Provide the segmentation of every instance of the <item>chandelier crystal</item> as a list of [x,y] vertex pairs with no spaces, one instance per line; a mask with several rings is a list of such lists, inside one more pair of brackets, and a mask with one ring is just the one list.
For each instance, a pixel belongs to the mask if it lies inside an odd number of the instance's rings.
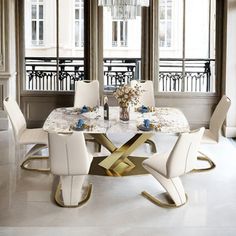
[[123,20],[134,19],[137,17],[135,16],[140,16],[141,12],[141,7],[148,7],[149,5],[149,0],[98,0],[98,6],[100,6],[107,7],[111,9],[111,14],[113,19],[118,20]]

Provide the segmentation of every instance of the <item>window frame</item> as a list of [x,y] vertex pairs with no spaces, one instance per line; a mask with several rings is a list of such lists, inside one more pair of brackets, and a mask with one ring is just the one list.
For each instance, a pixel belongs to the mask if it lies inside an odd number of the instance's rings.
[[[126,20],[112,20],[112,31],[111,29],[112,37],[112,43],[111,41],[112,48],[119,48],[128,47],[128,21]],[[115,35],[116,37],[116,41],[113,40],[113,36]],[[113,25],[116,25],[116,30],[114,29]],[[123,33],[124,40],[122,40],[122,35]]]
[[[84,1],[82,0],[75,0],[74,3],[74,47],[79,49],[84,48]],[[79,35],[78,36],[78,40],[76,40],[77,37],[76,32],[77,22],[78,24],[78,31]],[[77,9],[79,12],[79,18],[76,18],[76,13]]]
[[[215,94],[218,90],[218,84],[217,80],[219,76],[218,73],[217,75],[219,69],[217,68],[216,61],[216,41],[217,33],[216,31],[214,35],[215,39],[214,41],[215,45],[215,55],[214,59],[213,59],[210,54],[212,46],[211,41],[212,34],[211,29],[211,24],[212,10],[211,12],[212,1],[218,1],[216,0],[209,0],[209,9],[208,14],[209,18],[208,33],[208,58],[205,58],[211,61],[213,60],[212,59],[215,61],[214,70],[214,84],[210,87],[214,86],[214,88],[209,91],[185,91],[185,86],[186,82],[184,77],[183,80],[183,82],[181,87],[181,91],[161,91],[160,86],[159,78],[160,68],[160,56],[159,59],[158,70],[158,74],[157,78],[155,78],[157,86],[157,89],[156,94],[162,94],[160,95],[167,94],[190,94],[198,95],[205,94]],[[182,29],[182,53],[181,57],[177,58],[182,60],[182,68],[181,72],[183,77],[185,76],[186,72],[186,61],[191,58],[186,57],[186,34],[186,1],[188,0],[182,0],[182,7],[183,7],[182,11],[182,15],[183,19],[182,24],[183,28]],[[167,50],[172,48],[166,48],[160,47],[159,43],[159,50]],[[215,23],[214,27],[217,28],[217,21],[215,18]],[[160,2],[158,5],[158,10],[160,14]],[[217,3],[215,3],[215,9],[217,12]],[[158,35],[158,39],[160,43],[160,36],[160,35]],[[172,7],[175,6],[172,0]],[[171,25],[175,25],[174,20]],[[176,38],[172,34],[172,39]],[[160,15],[159,17],[159,26],[160,24]],[[173,15],[173,11],[172,11],[172,17]],[[196,58],[192,58],[193,59],[198,59]],[[165,0],[166,3],[167,0]]]
[[[45,34],[44,35],[45,31],[45,13],[44,0],[31,0],[30,7],[30,19],[31,23],[30,26],[31,40],[30,38],[31,46],[34,47],[42,47],[44,46]],[[33,37],[33,22],[35,22],[36,30],[35,34],[36,38],[34,41]],[[36,8],[36,17],[37,18],[33,19],[33,6],[37,7]],[[39,16],[39,11],[40,6],[42,6],[42,10],[43,16],[41,19]],[[40,39],[40,24],[42,21],[42,25],[41,27],[43,28],[42,33],[42,39]]]

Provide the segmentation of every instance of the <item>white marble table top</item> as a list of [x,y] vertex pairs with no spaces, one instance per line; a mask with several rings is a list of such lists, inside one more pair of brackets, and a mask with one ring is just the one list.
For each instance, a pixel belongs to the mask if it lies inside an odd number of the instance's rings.
[[103,119],[103,107],[101,107],[95,111],[81,114],[78,110],[72,107],[68,108],[58,108],[52,111],[45,122],[43,128],[45,131],[52,132],[73,132],[72,128],[76,123],[79,119],[83,119],[85,124],[92,128],[86,129],[82,132],[91,133],[125,133],[123,132],[139,133],[148,132],[146,131],[141,131],[137,129],[137,125],[143,124],[143,119],[149,119],[156,128],[149,132],[157,132],[172,133],[189,132],[189,125],[187,120],[183,113],[179,109],[167,107],[161,107],[155,108],[154,112],[142,113],[130,111],[130,119],[128,123],[124,123],[119,120],[119,107],[110,107],[110,118],[108,122]]

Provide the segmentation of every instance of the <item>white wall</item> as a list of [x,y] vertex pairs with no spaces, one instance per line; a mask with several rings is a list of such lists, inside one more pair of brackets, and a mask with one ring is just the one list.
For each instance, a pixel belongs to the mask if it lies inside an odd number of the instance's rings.
[[14,0],[0,0],[0,58],[0,130],[8,128],[8,119],[6,114],[3,110],[3,101],[5,97],[9,96],[16,97],[16,62],[15,57],[16,59],[15,48],[15,9]]
[[225,80],[224,91],[223,91],[231,100],[231,106],[227,116],[225,127],[225,132],[228,138],[229,137],[236,137],[236,23],[236,0],[227,0],[227,21],[225,25],[226,27],[226,33],[225,37],[226,49],[224,58],[225,74]]

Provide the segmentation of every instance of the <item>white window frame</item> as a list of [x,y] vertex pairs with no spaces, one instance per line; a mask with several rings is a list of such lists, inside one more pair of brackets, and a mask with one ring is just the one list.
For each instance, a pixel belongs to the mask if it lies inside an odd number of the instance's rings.
[[[33,47],[36,46],[44,46],[44,33],[45,29],[44,25],[45,18],[44,20],[45,15],[44,0],[31,0],[31,9],[30,7],[31,12],[29,13],[31,13],[30,17],[31,21],[31,44]],[[34,41],[33,36],[33,32],[32,23],[35,22],[36,22],[36,38]],[[39,37],[39,28],[40,22],[42,22],[43,28],[42,36],[43,36],[41,40]],[[43,8],[43,18],[41,19],[39,19],[39,7],[42,6]],[[36,6],[36,17],[34,20],[32,17],[32,10],[33,6]]]
[[[84,46],[84,18],[81,16],[84,16],[84,0],[75,0],[75,6],[74,15],[75,13],[74,20],[75,21],[74,28],[74,44],[76,48],[83,48]],[[79,26],[79,31],[78,40],[76,40],[77,35],[76,34],[76,27],[77,23]],[[80,12],[79,15],[79,19],[76,19],[76,10],[78,10]]]
[[[164,5],[163,3],[162,5],[160,0],[160,6],[159,6],[161,10],[161,7],[164,7],[165,9],[165,18],[163,19],[160,18],[160,22],[159,22],[161,26],[161,23],[164,23],[164,27],[165,31],[164,36],[165,38],[163,47],[161,44],[161,40],[159,41],[160,43],[160,48],[163,49],[171,49],[173,46],[173,16],[174,12],[173,5],[173,0],[171,0],[171,13],[172,11],[171,17],[172,18],[168,19],[167,14],[168,7],[169,7],[167,3],[167,0],[162,0],[164,1]],[[171,35],[170,42],[170,46],[167,45],[167,33],[168,23],[170,23]]]
[[[128,22],[126,21],[121,21],[113,20],[112,22],[112,45],[113,49],[115,46],[116,48],[119,47],[128,47]],[[117,41],[113,40],[113,30],[114,32],[113,26],[114,24],[113,23],[116,23],[117,25],[116,31]],[[123,31],[123,34],[124,40],[120,40],[122,39],[122,33]],[[121,25],[123,25],[123,30],[122,32],[121,29]]]

